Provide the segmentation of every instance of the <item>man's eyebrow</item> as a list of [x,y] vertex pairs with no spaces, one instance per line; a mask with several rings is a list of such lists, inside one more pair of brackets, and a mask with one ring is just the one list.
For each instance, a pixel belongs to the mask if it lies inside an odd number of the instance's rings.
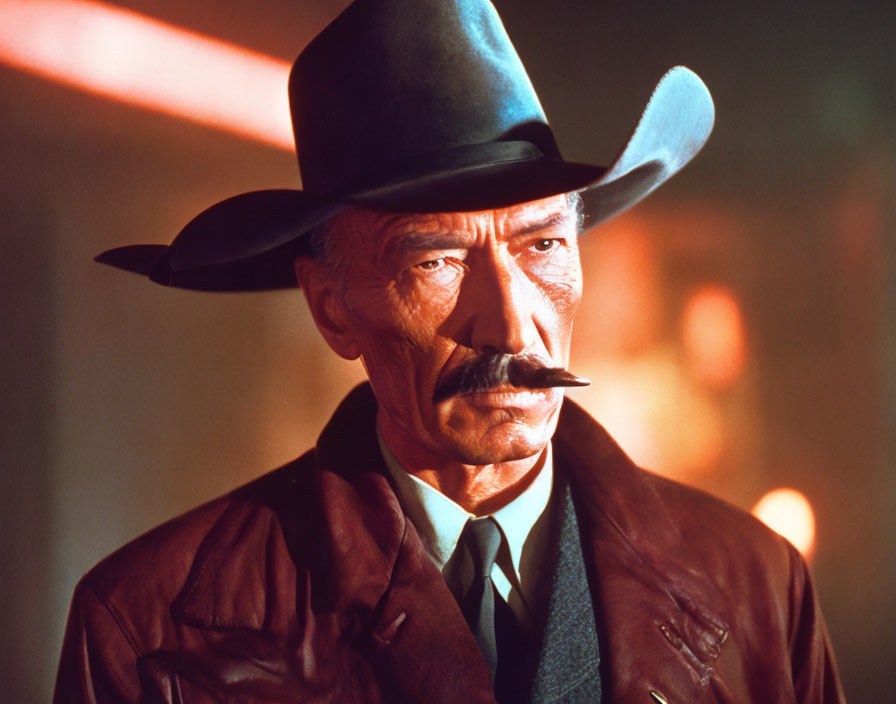
[[554,214],[542,220],[536,221],[526,225],[512,235],[519,236],[530,234],[561,225],[575,218],[574,210]]
[[[382,256],[387,258],[400,256],[419,251],[461,249],[465,248],[473,238],[469,234],[462,231],[445,231],[430,233],[425,233],[414,231],[408,231],[389,238],[382,247]],[[573,211],[551,214],[543,219],[529,223],[513,233],[511,237],[523,236],[561,225],[574,219],[575,215]]]
[[461,249],[468,245],[470,237],[459,232],[448,232],[422,233],[413,231],[392,237],[383,245],[382,254],[385,258],[404,255],[413,252],[431,250]]

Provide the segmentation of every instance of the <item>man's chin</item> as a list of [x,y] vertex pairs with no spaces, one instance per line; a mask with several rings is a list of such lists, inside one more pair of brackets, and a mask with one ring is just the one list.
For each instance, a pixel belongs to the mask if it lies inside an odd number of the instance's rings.
[[471,465],[483,465],[522,460],[542,452],[553,433],[563,395],[554,388],[535,391],[514,390],[509,394],[498,391],[487,393],[474,393],[452,398],[441,404],[440,411],[443,441],[439,444],[457,461]]
[[531,427],[512,420],[484,429],[473,429],[460,433],[452,433],[443,446],[446,454],[452,456],[454,460],[469,465],[487,465],[504,463],[522,460],[537,455],[543,451],[553,434],[554,424],[547,426],[543,422]]
[[537,447],[517,448],[457,448],[454,454],[454,459],[461,464],[476,466],[482,466],[508,463],[526,459],[537,455],[544,450],[546,442]]

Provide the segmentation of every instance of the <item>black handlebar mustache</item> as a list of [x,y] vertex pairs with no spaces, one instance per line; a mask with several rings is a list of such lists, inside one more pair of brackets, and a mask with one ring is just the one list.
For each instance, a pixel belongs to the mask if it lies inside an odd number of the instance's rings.
[[455,395],[490,389],[505,384],[523,388],[538,389],[554,387],[590,386],[591,381],[575,375],[560,367],[551,367],[546,365],[543,359],[535,355],[486,354],[472,358],[450,371],[436,387],[433,394],[433,402],[437,403]]

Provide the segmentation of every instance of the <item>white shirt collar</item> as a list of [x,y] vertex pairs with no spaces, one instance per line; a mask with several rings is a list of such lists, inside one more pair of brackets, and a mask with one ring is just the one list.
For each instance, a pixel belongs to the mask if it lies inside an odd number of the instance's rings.
[[550,441],[545,448],[544,464],[530,486],[517,498],[493,514],[494,519],[500,527],[507,541],[516,577],[522,584],[524,580],[521,574],[521,560],[524,547],[536,523],[548,506],[552,490],[553,479],[552,451]]
[[[443,570],[454,552],[465,524],[473,515],[433,487],[407,472],[400,464],[380,437],[380,448],[396,489],[400,503],[417,530],[431,558],[439,569]],[[553,482],[553,470],[551,444],[547,444],[545,462],[537,476],[526,490],[510,503],[492,514],[507,542],[516,578],[522,586],[526,583],[525,575],[521,575],[520,568],[524,546],[536,522],[548,506]]]

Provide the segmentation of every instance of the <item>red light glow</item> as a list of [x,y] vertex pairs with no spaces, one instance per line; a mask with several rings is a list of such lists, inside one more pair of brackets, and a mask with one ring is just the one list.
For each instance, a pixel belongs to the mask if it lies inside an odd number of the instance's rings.
[[815,521],[814,512],[809,502],[803,494],[793,489],[781,488],[770,492],[761,498],[752,510],[753,514],[771,528],[787,539],[809,560],[814,549],[815,539]]
[[692,370],[699,381],[713,388],[721,388],[729,385],[739,377],[745,364],[746,352],[744,326],[739,304],[733,294],[724,287],[716,285],[705,285],[693,293],[684,308],[681,324],[683,345]]
[[189,120],[288,150],[293,148],[286,88],[290,64],[126,10],[87,0],[0,0],[0,61],[10,66],[109,98]]

